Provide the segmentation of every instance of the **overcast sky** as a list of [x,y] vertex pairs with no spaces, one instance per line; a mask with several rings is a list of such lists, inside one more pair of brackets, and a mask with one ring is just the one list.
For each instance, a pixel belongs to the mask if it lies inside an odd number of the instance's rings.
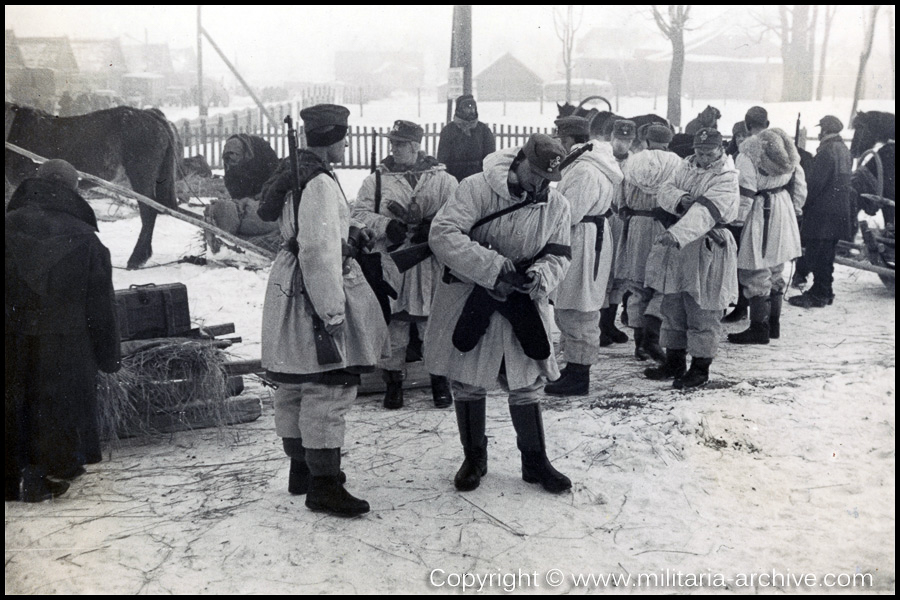
[[[259,85],[287,80],[328,81],[334,78],[334,52],[340,50],[380,50],[416,52],[424,56],[427,83],[445,81],[449,55],[452,5],[403,6],[383,5],[295,6],[233,6],[211,5],[202,7],[203,25],[250,82]],[[78,39],[119,37],[124,44],[168,42],[172,48],[196,47],[197,5],[90,6],[5,5],[6,27],[20,37],[65,35]],[[553,74],[559,59],[561,45],[554,32],[552,6],[473,6],[473,60],[476,73],[508,50],[547,77]],[[667,43],[650,18],[648,5],[585,6],[579,35],[599,25],[633,29],[651,45],[666,47]],[[694,6],[694,36],[731,22],[752,23],[744,7]],[[844,5],[833,34],[837,40],[862,38],[861,8]],[[204,69],[211,74],[224,74],[227,70],[204,40]],[[858,56],[859,43],[850,43],[846,50]],[[756,7],[760,12],[775,7]]]

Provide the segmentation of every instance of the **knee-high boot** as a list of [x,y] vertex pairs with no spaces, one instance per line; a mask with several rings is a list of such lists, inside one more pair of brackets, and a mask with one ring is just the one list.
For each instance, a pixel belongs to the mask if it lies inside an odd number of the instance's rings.
[[391,409],[397,409],[402,408],[404,399],[403,392],[403,371],[385,370],[382,373],[383,380],[386,384],[386,389],[383,404],[384,408]]
[[727,337],[729,342],[737,344],[768,344],[770,337],[769,327],[770,309],[770,295],[756,296],[750,299],[750,327],[743,332],[730,334]]
[[666,354],[659,343],[660,339],[661,319],[655,316],[645,315],[645,324],[642,347],[644,354],[658,362],[664,362],[666,358]]
[[625,343],[629,339],[626,333],[618,329],[615,325],[615,319],[618,309],[619,304],[611,304],[606,308],[600,309],[600,327],[601,331],[600,340],[600,346],[605,347],[615,343]]
[[344,488],[340,480],[341,471],[340,466],[341,459],[340,448],[329,448],[327,449],[306,449],[305,454],[311,477],[305,504],[311,510],[315,512],[325,512],[336,516],[347,517],[357,516],[370,511],[369,503],[353,496]]
[[517,434],[517,444],[521,454],[523,480],[529,483],[540,483],[544,489],[552,493],[559,493],[570,489],[572,485],[570,479],[555,469],[551,464],[547,456],[543,424],[541,414],[541,406],[537,403],[522,405],[510,405],[510,412],[513,424]]
[[487,475],[487,439],[485,435],[486,419],[486,399],[454,402],[460,435],[465,457],[464,461],[454,478],[454,486],[461,491],[470,491],[475,489],[479,486],[481,477]]
[[780,339],[780,320],[783,298],[782,292],[773,291],[770,296],[769,334],[769,339]]

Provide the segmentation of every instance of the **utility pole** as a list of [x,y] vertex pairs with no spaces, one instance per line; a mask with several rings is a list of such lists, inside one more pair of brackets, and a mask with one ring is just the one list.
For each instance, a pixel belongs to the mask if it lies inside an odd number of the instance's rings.
[[197,62],[198,84],[197,82],[198,96],[199,116],[202,117],[208,116],[208,110],[205,104],[203,89],[202,51],[202,36],[201,7],[199,4],[197,7]]
[[[472,88],[472,42],[471,38],[472,24],[472,5],[454,5],[453,16],[451,46],[451,59],[450,68],[463,68],[463,94],[472,94]],[[452,120],[452,107],[453,99],[448,97],[447,114],[447,124]]]

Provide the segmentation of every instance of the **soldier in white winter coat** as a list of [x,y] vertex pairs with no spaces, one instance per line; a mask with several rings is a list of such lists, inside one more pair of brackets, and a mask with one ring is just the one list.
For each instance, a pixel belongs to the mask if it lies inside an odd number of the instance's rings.
[[[550,337],[551,320],[548,296],[563,278],[571,258],[569,205],[557,191],[548,188],[547,180],[559,180],[559,165],[566,153],[559,142],[543,134],[533,134],[524,147],[499,151],[486,157],[483,172],[464,179],[451,200],[438,213],[433,222],[429,242],[439,261],[447,266],[435,293],[432,314],[441,316],[429,320],[425,343],[425,361],[431,373],[447,376],[451,380],[465,461],[453,480],[458,490],[474,490],[487,471],[487,439],[485,435],[486,392],[499,386],[508,390],[510,411],[522,457],[522,474],[524,481],[539,483],[550,492],[560,492],[571,488],[569,479],[554,469],[547,459],[539,396],[545,380],[559,377]],[[489,216],[489,222],[478,223]]]
[[[662,317],[661,344],[666,350],[666,361],[661,367],[645,369],[647,378],[658,380],[674,378],[674,388],[692,388],[706,383],[710,366],[717,350],[722,311],[737,298],[736,245],[732,235],[724,226],[737,217],[739,206],[738,175],[730,157],[724,154],[721,134],[715,129],[703,128],[693,137],[694,156],[686,158],[661,187],[658,196],[659,205],[680,218],[657,239],[648,258],[644,283],[663,295],[661,309]],[[690,369],[686,371],[686,356],[689,352],[692,357]]]
[[783,273],[785,264],[802,255],[797,217],[801,214],[807,192],[805,173],[800,165],[800,158],[793,141],[787,133],[777,128],[770,128],[748,138],[741,145],[736,165],[740,173],[740,191],[743,203],[749,204],[749,211],[745,219],[738,256],[738,276],[750,305],[750,325],[748,329],[728,336],[729,342],[741,344],[768,344],[769,340],[780,337],[780,318],[782,299],[786,283]]
[[[353,209],[353,216],[367,225],[375,234],[375,250],[383,253],[384,280],[397,291],[397,297],[390,300],[390,323],[391,355],[379,363],[386,385],[384,407],[394,409],[403,407],[403,372],[411,327],[416,327],[421,340],[429,316],[435,282],[440,273],[438,261],[432,255],[402,274],[387,256],[388,252],[427,242],[432,219],[457,188],[457,180],[435,159],[419,149],[424,132],[420,126],[409,121],[397,120],[390,131],[391,155],[363,182]],[[436,407],[446,408],[453,402],[447,378],[431,375],[433,399]]]
[[661,298],[654,299],[654,292],[645,282],[645,272],[649,253],[655,241],[676,218],[660,207],[657,198],[662,185],[682,163],[682,158],[666,149],[672,138],[672,131],[664,125],[655,124],[649,126],[643,136],[647,149],[630,156],[623,166],[624,179],[618,201],[618,215],[624,224],[621,237],[617,240],[617,259],[614,277],[628,293],[627,308],[629,324],[634,329],[635,347],[635,357],[639,360],[652,359],[663,362],[664,355],[659,344],[661,321],[659,315],[659,305]]
[[[545,386],[545,393],[556,395],[583,395],[589,392],[590,367],[599,361],[600,337],[599,312],[605,302],[615,244],[608,220],[612,203],[619,190],[622,174],[609,144],[594,143],[589,151],[583,153],[570,165],[564,169],[556,190],[565,196],[570,208],[572,260],[565,278],[551,295],[556,323],[561,333],[560,342],[566,361],[560,379]],[[578,151],[588,140],[590,127],[586,118],[574,116],[556,119],[557,135],[567,151]]]
[[[297,200],[292,192],[273,201],[282,203],[279,220],[283,242],[269,274],[262,319],[262,364],[269,378],[278,383],[274,400],[276,433],[282,438],[285,452],[292,459],[288,490],[293,494],[306,494],[307,508],[346,517],[369,512],[369,503],[351,496],[342,486],[346,478],[340,469],[341,449],[345,440],[345,417],[355,400],[361,372],[372,371],[383,350],[387,332],[379,304],[357,263],[344,257],[351,227],[350,206],[332,172],[330,163],[342,160],[346,139],[348,109],[335,105],[318,105],[301,110],[309,148],[300,152],[298,175],[301,197]],[[340,355],[333,362],[317,351],[317,341],[332,339]],[[267,201],[267,211],[276,209]]]

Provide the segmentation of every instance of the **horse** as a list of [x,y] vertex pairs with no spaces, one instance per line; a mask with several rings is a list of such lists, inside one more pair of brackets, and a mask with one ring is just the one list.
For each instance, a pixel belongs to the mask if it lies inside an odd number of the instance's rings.
[[[858,198],[859,206],[869,214],[874,214],[882,207],[886,226],[893,229],[894,225],[895,211],[893,205],[878,206],[862,194],[876,195],[891,201],[895,202],[895,114],[877,111],[858,112],[853,121],[854,135],[851,142],[850,152],[854,159],[860,159],[859,164],[852,177],[852,186]],[[882,144],[877,150],[873,150],[878,143]],[[865,160],[868,155],[872,156],[872,160]]]
[[717,128],[717,123],[721,116],[720,111],[709,104],[705,109],[698,114],[695,118],[688,122],[685,128],[684,133],[692,136],[703,127]]
[[[587,118],[590,123],[591,132],[599,132],[603,135],[608,137],[611,132],[612,126],[616,120],[625,119],[633,121],[638,132],[643,126],[651,124],[661,124],[671,129],[669,122],[664,118],[652,113],[633,117],[623,117],[613,113],[610,102],[601,96],[589,96],[576,106],[567,103],[561,104],[557,103],[558,116],[561,117],[573,115]],[[601,100],[606,103],[609,110],[601,111],[595,108],[587,109],[583,105],[593,100]]]
[[[71,117],[58,117],[36,109],[6,102],[7,141],[46,158],[64,159],[80,171],[111,181],[124,174],[135,192],[151,198],[165,207],[177,210],[175,179],[178,150],[172,127],[161,113],[122,106]],[[130,269],[140,268],[152,255],[152,239],[157,213],[154,209],[140,202],[141,232],[126,266]],[[35,173],[37,166],[31,160],[17,153],[6,150],[6,177],[14,187]]]

